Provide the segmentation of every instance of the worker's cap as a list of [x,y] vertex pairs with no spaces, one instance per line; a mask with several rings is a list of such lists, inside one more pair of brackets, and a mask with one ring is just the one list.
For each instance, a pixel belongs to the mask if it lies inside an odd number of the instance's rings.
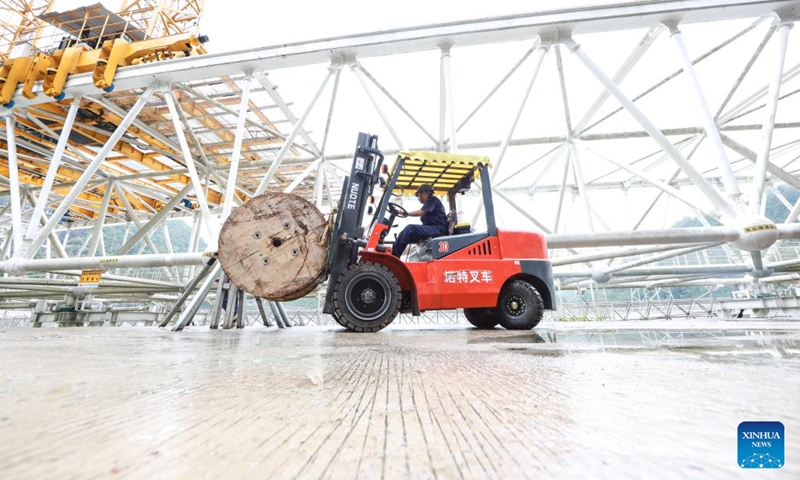
[[415,194],[418,196],[423,192],[429,194],[427,195],[432,195],[434,194],[434,190],[431,186],[427,184],[423,184],[417,189]]

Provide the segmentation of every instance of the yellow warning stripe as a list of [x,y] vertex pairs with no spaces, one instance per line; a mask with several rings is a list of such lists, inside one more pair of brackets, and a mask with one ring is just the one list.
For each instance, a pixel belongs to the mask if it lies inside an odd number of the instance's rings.
[[769,230],[777,230],[777,229],[776,225],[772,224],[768,224],[764,225],[761,225],[749,227],[744,228],[745,233],[749,233],[753,232]]

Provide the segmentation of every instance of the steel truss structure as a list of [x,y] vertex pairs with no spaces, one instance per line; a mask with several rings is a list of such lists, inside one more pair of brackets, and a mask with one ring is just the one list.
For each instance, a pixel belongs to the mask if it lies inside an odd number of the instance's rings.
[[[157,301],[177,306],[171,314],[180,329],[201,309],[219,314],[223,297],[240,295],[233,289],[224,295],[213,253],[219,227],[236,205],[271,188],[306,196],[327,212],[334,206],[356,132],[367,128],[381,135],[381,148],[388,153],[410,149],[471,152],[492,157],[500,226],[507,228],[538,228],[545,232],[561,289],[744,285],[763,294],[774,285],[796,285],[800,276],[800,198],[800,94],[799,40],[792,28],[800,12],[800,1],[666,0],[533,13],[363,34],[122,67],[115,76],[113,93],[96,90],[90,74],[72,75],[65,85],[66,98],[56,103],[37,84],[30,99],[16,94],[13,108],[0,108],[4,126],[0,168],[2,260],[4,308],[28,308],[37,301],[67,296],[71,303]],[[192,223],[192,237],[186,252],[171,251],[167,221],[177,217]],[[104,226],[126,225],[122,244],[109,247],[103,239]],[[85,269],[105,270],[99,286],[81,287],[76,277]],[[478,205],[468,193],[460,207],[480,229]],[[68,256],[70,232],[90,229],[77,253]],[[166,234],[168,251],[159,252],[151,237],[156,231]],[[681,216],[693,218],[701,227],[670,228]],[[229,308],[224,326],[237,324]],[[768,218],[776,204],[782,218]]]

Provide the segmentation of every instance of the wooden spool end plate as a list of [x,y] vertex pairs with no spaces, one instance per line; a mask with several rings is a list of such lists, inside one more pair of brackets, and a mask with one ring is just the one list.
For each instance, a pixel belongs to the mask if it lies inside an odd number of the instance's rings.
[[267,193],[252,198],[232,212],[224,224],[220,234],[218,252],[220,264],[228,277],[237,287],[254,296],[274,301],[290,301],[308,294],[325,279],[329,240],[324,238],[326,223],[325,218],[314,205],[302,198],[292,194],[276,193]]

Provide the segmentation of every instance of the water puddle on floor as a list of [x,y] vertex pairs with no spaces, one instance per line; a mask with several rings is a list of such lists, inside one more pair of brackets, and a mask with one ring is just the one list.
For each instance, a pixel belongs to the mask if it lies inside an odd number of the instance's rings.
[[534,332],[514,332],[500,331],[488,332],[489,336],[467,340],[469,344],[494,344],[500,349],[538,356],[559,356],[567,354],[590,352],[636,353],[645,352],[676,352],[701,355],[710,359],[723,360],[727,358],[746,359],[780,358],[787,359],[800,359],[800,330],[718,329],[695,329],[685,330],[663,329],[584,329],[557,330],[541,329]]

